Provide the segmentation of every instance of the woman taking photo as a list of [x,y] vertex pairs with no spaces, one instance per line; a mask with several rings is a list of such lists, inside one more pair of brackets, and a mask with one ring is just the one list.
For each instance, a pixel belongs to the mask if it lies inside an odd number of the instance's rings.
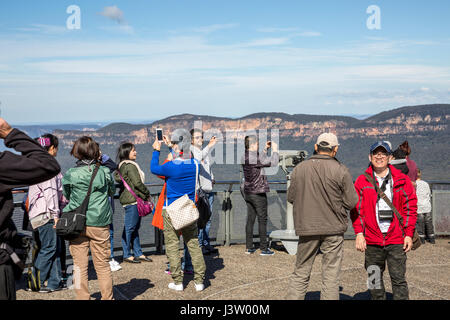
[[86,197],[94,171],[98,170],[93,181],[86,217],[86,229],[75,239],[70,241],[69,249],[73,258],[74,272],[74,285],[77,300],[90,300],[88,285],[88,266],[90,249],[102,296],[102,300],[112,300],[113,296],[111,272],[109,263],[110,251],[110,233],[109,226],[112,222],[112,210],[108,197],[115,195],[115,186],[110,174],[110,170],[104,166],[100,166],[100,152],[98,144],[91,138],[84,136],[76,141],[71,151],[71,155],[78,159],[75,167],[68,170],[62,180],[64,196],[70,201],[63,211],[68,212],[80,207]]
[[139,230],[141,223],[141,218],[138,212],[137,201],[133,194],[126,189],[123,183],[122,178],[140,199],[147,201],[150,197],[150,193],[145,184],[145,175],[136,162],[137,154],[134,144],[127,142],[120,144],[117,155],[117,159],[119,163],[118,168],[120,175],[116,172],[115,175],[115,180],[121,184],[120,195],[119,201],[125,209],[124,228],[122,235],[123,261],[130,263],[151,262],[153,261],[144,255],[141,248],[139,236]]

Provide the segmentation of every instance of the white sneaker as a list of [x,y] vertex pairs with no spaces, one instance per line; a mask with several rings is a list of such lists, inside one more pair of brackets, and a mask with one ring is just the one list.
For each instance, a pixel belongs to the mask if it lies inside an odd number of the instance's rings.
[[119,266],[120,266],[119,262],[118,262],[114,259],[111,260],[111,261],[114,265]]
[[203,291],[205,287],[204,288],[204,284],[195,284],[195,287],[196,291]]
[[168,287],[171,289],[175,290],[176,291],[183,291],[183,284],[179,284],[177,285],[174,283],[169,283]]
[[121,270],[122,268],[116,261],[112,260],[109,262],[111,271],[113,272]]

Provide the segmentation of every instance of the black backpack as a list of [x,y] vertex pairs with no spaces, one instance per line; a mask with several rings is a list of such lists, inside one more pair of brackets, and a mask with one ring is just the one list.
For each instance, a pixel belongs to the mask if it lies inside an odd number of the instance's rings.
[[196,206],[199,212],[199,218],[197,221],[197,225],[199,229],[204,229],[211,216],[211,209],[209,203],[209,202],[204,191],[200,188],[199,188],[197,192],[198,200],[197,198]]
[[71,211],[62,213],[62,214],[57,223],[56,227],[56,231],[57,235],[62,237],[65,240],[72,240],[76,238],[85,230],[86,224],[86,213],[88,208],[91,191],[93,182],[97,173],[99,169],[100,163],[97,164],[91,178],[87,194],[82,204],[77,208]]

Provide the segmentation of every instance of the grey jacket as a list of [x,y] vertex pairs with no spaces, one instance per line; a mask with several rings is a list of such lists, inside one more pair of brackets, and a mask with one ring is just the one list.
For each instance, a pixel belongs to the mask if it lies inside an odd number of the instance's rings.
[[315,155],[296,166],[291,175],[291,184],[288,190],[287,197],[289,202],[293,204],[294,223],[296,235],[301,236],[342,234],[347,230],[348,224],[348,215],[347,210],[353,209],[357,203],[358,197],[353,182],[352,177],[347,168],[336,159],[326,155]]

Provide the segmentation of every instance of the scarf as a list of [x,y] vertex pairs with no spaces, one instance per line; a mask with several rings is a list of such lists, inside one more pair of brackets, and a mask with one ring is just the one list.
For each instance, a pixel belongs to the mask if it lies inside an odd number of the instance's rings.
[[125,161],[121,161],[118,166],[119,170],[122,165],[122,164],[127,163],[135,165],[140,175],[141,179],[142,182],[145,183],[145,173],[142,171],[137,162],[130,160],[123,160]]

